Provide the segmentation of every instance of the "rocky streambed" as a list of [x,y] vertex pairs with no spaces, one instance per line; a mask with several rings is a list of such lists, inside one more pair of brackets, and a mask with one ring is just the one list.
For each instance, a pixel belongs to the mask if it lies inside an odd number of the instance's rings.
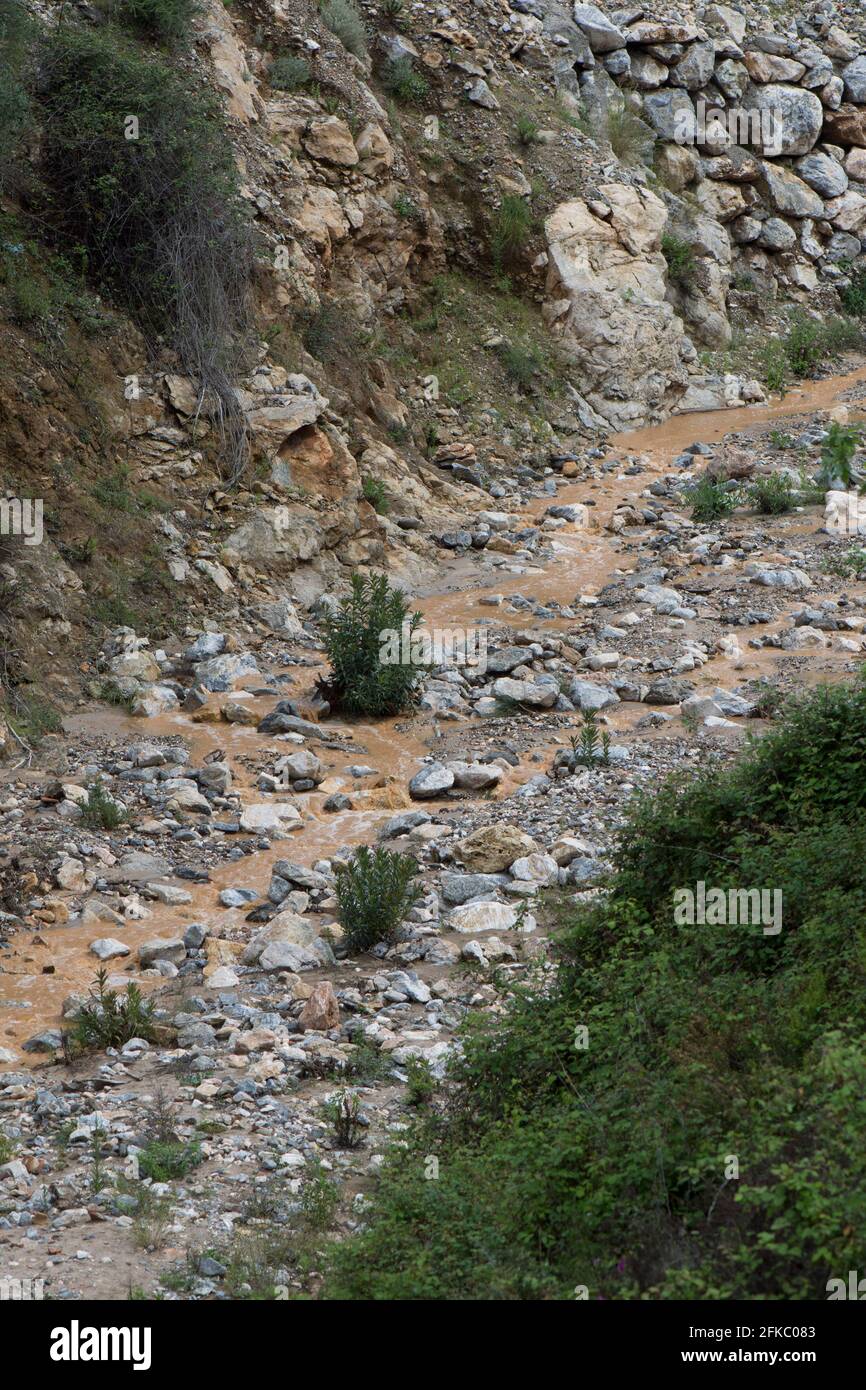
[[[483,662],[471,666],[458,655],[429,672],[416,713],[376,723],[322,717],[313,682],[325,665],[315,611],[277,638],[208,627],[163,650],[119,629],[104,649],[106,672],[137,682],[136,717],[105,706],[77,713],[40,757],[13,769],[0,793],[3,912],[0,928],[0,1272],[44,1281],[53,1297],[236,1297],[255,1290],[254,1261],[236,1255],[273,1223],[303,1226],[322,1184],[333,1184],[337,1233],[362,1221],[365,1190],[408,1114],[421,1058],[425,1077],[440,1084],[464,1020],[476,1010],[499,1010],[511,984],[544,958],[555,898],[599,893],[618,826],[631,796],[676,769],[733,757],[747,731],[760,732],[782,697],[801,686],[851,677],[863,661],[866,587],[846,557],[854,541],[828,534],[815,485],[789,513],[766,517],[746,505],[711,524],[693,520],[687,488],[707,470],[733,486],[766,474],[813,479],[830,417],[858,419],[866,369],[807,386],[770,406],[678,418],[553,465],[541,483],[481,500],[462,538],[445,538],[441,579],[417,600],[429,629],[483,633]],[[381,843],[415,857],[424,890],[399,941],[356,956],[343,950],[334,894],[335,866],[362,843]],[[113,988],[136,982],[156,1007],[157,1037],[64,1062],[60,1033],[103,967]],[[96,782],[124,817],[112,831],[85,825],[81,809]],[[175,1177],[141,1165],[155,1142],[186,1149],[196,1160]],[[356,1148],[341,1147],[329,1103],[347,1092],[356,1106]],[[316,1291],[315,1267],[286,1265],[266,1273],[287,1294]],[[585,712],[595,712],[598,742],[585,742]]]

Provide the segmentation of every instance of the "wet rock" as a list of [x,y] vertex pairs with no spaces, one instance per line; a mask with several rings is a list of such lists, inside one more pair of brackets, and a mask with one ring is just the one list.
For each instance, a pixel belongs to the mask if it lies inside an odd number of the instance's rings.
[[412,778],[409,783],[409,794],[414,799],[423,799],[435,797],[449,790],[454,786],[455,781],[454,772],[440,763],[432,763],[423,767]]
[[122,957],[130,955],[130,948],[115,938],[106,938],[99,938],[91,942],[89,948],[90,952],[102,961],[108,960],[117,957]]
[[166,961],[176,966],[182,964],[186,958],[186,947],[183,939],[172,939],[170,940],[152,940],[141,944],[138,949],[138,956],[140,964],[144,968],[154,965],[160,961]]

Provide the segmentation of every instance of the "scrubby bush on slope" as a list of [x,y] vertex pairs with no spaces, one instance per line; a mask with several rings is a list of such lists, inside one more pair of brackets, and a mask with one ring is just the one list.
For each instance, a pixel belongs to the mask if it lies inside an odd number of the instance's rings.
[[[778,729],[750,748],[737,764],[638,803],[625,829],[610,897],[601,904],[564,908],[557,966],[514,995],[506,1019],[480,1019],[469,1032],[445,1112],[422,1118],[387,1162],[364,1231],[333,1249],[326,1294],[354,1298],[572,1298],[579,1285],[593,1298],[824,1298],[827,1279],[862,1265],[866,1240],[866,1041],[866,817],[863,813],[866,689],[861,681],[851,687],[823,689],[789,711]],[[702,879],[712,885],[782,889],[783,931],[764,936],[761,926],[676,926],[672,892]],[[439,1177],[428,1180],[430,1155],[439,1159]],[[586,1050],[575,1044],[580,1026],[588,1029]],[[735,1155],[740,1177],[726,1177]]]
[[150,339],[166,338],[181,360],[184,370],[200,382],[223,427],[229,471],[236,474],[245,459],[245,429],[232,384],[248,357],[251,330],[249,283],[252,259],[251,234],[239,203],[237,173],[218,104],[211,96],[193,91],[163,61],[118,42],[111,33],[62,27],[44,44],[39,89],[43,118],[45,168],[59,224],[71,242],[85,248],[92,270],[131,312]]

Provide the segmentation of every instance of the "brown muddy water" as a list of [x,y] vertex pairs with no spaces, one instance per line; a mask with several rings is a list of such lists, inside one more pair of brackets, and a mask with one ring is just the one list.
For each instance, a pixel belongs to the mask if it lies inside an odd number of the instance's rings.
[[[412,718],[352,724],[329,721],[321,727],[326,741],[313,746],[329,772],[317,791],[292,798],[304,817],[298,828],[266,850],[214,868],[206,885],[173,880],[193,895],[182,908],[144,902],[147,918],[119,924],[41,926],[20,932],[0,961],[0,1046],[16,1050],[29,1035],[58,1023],[63,998],[92,984],[96,962],[88,947],[97,936],[119,936],[132,950],[131,961],[142,941],[179,936],[191,922],[207,923],[220,937],[242,932],[247,908],[225,909],[217,901],[222,888],[239,885],[265,895],[274,861],[283,857],[309,865],[344,846],[369,842],[382,820],[410,804],[406,788],[422,757],[435,749],[439,732],[434,715],[419,715]],[[848,374],[805,385],[766,405],[673,417],[664,423],[612,438],[608,457],[638,459],[644,470],[633,477],[612,471],[603,478],[569,484],[550,497],[534,500],[521,515],[532,525],[551,503],[593,502],[588,528],[554,531],[555,555],[543,569],[504,558],[485,583],[478,569],[490,560],[449,562],[437,589],[417,600],[427,626],[451,629],[497,619],[498,610],[480,601],[487,595],[523,593],[572,605],[581,596],[590,599],[617,576],[634,568],[633,554],[616,535],[603,529],[617,506],[635,500],[654,477],[670,470],[672,460],[695,440],[713,444],[732,434],[744,439],[803,416],[829,410],[866,380],[866,365]],[[198,723],[182,712],[144,721],[102,709],[68,718],[64,724],[71,737],[99,736],[141,743],[181,735],[188,743],[194,765],[217,748],[223,750],[244,805],[270,799],[254,789],[258,768],[290,750],[292,745],[240,725]],[[691,676],[700,691],[773,674],[780,655],[775,650],[751,651],[741,633],[741,657],[716,656]],[[610,721],[614,730],[627,731],[647,709],[623,704]],[[354,810],[325,814],[322,802],[336,790],[351,794]],[[540,770],[536,761],[505,779],[495,795],[508,795],[517,783]],[[272,708],[276,699],[238,691],[233,698],[248,699],[260,718]],[[371,765],[376,775],[358,780],[345,771],[353,762]],[[793,522],[806,538],[821,524],[811,517]],[[287,670],[310,685],[317,672],[309,666]],[[865,415],[866,403],[851,403],[851,419]],[[117,960],[108,969],[134,978]],[[818,670],[813,679],[834,679],[834,673]],[[779,625],[748,629],[750,637]]]

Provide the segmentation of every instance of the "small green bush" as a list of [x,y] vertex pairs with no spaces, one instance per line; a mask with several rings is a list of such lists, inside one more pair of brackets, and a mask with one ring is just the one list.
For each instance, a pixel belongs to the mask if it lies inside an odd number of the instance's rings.
[[515,132],[517,140],[521,145],[531,146],[538,140],[539,128],[536,122],[529,116],[525,114],[520,114],[515,124]]
[[64,1036],[64,1047],[73,1055],[81,1051],[102,1050],[109,1047],[118,1048],[133,1038],[140,1038],[150,1041],[155,1041],[153,1006],[145,1002],[137,985],[132,982],[123,994],[107,987],[108,971],[100,967],[88,999],[73,1016],[71,1027]]
[[367,33],[362,17],[350,0],[326,0],[321,6],[321,17],[327,28],[339,38],[346,49],[355,56],[362,59],[367,56]]
[[109,7],[110,13],[121,25],[145,37],[167,45],[179,43],[190,36],[192,20],[198,8],[196,0],[113,0]]
[[791,511],[796,502],[796,493],[790,478],[775,474],[755,477],[747,489],[747,496],[752,505],[761,515],[778,515]]
[[428,1061],[422,1057],[410,1057],[406,1063],[407,1081],[407,1100],[410,1105],[419,1107],[429,1105],[436,1091],[437,1084]]
[[371,851],[368,846],[360,846],[349,863],[338,871],[336,881],[338,913],[347,946],[353,952],[365,951],[378,942],[392,940],[415,903],[422,895],[422,889],[415,883],[417,864],[411,856],[394,853],[379,846]]
[[87,799],[82,808],[82,823],[92,829],[113,830],[125,822],[126,816],[124,812],[106,792],[101,783],[95,782],[89,786]]
[[526,200],[518,195],[508,194],[503,197],[498,208],[493,216],[491,228],[491,248],[494,264],[498,268],[517,257],[525,248],[530,237],[532,226],[532,212]]
[[687,285],[693,277],[695,266],[695,255],[689,242],[670,232],[662,234],[661,245],[662,253],[667,263],[669,276],[674,283],[681,285]]
[[[385,575],[375,575],[368,579],[353,574],[350,593],[336,612],[328,614],[323,621],[323,640],[333,670],[325,685],[328,699],[352,713],[381,716],[403,712],[412,705],[425,668],[411,660],[411,638],[421,621],[421,613],[411,613],[403,593],[399,589],[391,588]],[[405,625],[409,636],[409,661],[403,664],[403,643],[399,641],[399,660],[392,659],[393,649],[388,649],[393,635],[400,639]]]
[[368,475],[362,481],[362,493],[365,499],[373,506],[375,511],[381,515],[387,515],[390,509],[390,505],[387,499],[384,485],[381,480]]
[[268,71],[268,80],[272,88],[278,90],[295,91],[308,85],[312,77],[312,71],[310,65],[303,57],[292,55],[284,55],[274,59]]
[[699,523],[708,524],[727,517],[732,514],[737,504],[738,498],[737,492],[727,488],[724,483],[705,474],[690,491],[689,497],[692,507],[692,518]]
[[852,479],[852,465],[860,440],[860,434],[856,428],[832,421],[822,448],[821,459],[821,482],[826,487],[835,480],[840,480],[846,489],[850,486]]
[[388,62],[383,70],[382,79],[385,89],[398,101],[408,105],[420,105],[427,97],[429,90],[429,84],[424,76],[417,72],[411,59],[406,56]]
[[304,1171],[301,1193],[301,1208],[305,1224],[311,1230],[319,1232],[328,1230],[333,1224],[340,1199],[339,1190],[334,1182],[330,1179],[321,1163],[309,1160]]
[[517,343],[503,345],[499,353],[507,378],[524,391],[528,391],[532,386],[537,375],[543,366],[543,361],[537,349]]
[[851,275],[849,284],[840,290],[840,298],[846,312],[859,318],[866,316],[866,266],[861,266]]
[[169,1141],[151,1140],[138,1156],[140,1176],[162,1183],[182,1178],[203,1161],[203,1157],[200,1144],[196,1141],[185,1143]]

